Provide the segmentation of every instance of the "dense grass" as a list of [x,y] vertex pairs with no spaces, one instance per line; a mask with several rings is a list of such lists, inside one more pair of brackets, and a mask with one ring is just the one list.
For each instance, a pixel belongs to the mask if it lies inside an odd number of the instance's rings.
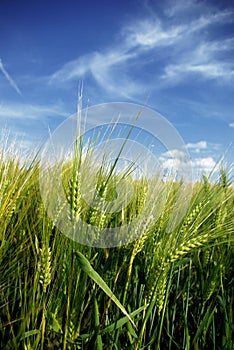
[[[39,164],[35,161],[24,166],[13,157],[1,154],[0,165],[0,313],[0,349],[129,349],[234,349],[233,311],[234,307],[234,268],[233,264],[234,252],[234,191],[223,170],[216,184],[211,184],[206,177],[194,186],[191,202],[186,214],[181,223],[169,234],[166,229],[173,207],[177,183],[165,183],[167,199],[160,216],[148,230],[146,225],[138,226],[142,233],[137,240],[125,246],[107,249],[84,246],[71,240],[58,231],[47,215],[41,199],[39,187]],[[68,172],[67,187],[67,199],[71,201],[72,213],[79,215],[97,226],[121,224],[121,220],[130,220],[138,214],[144,204],[144,194],[146,183],[138,180],[134,182],[135,190],[134,199],[120,216],[103,217],[98,211],[90,210],[76,200],[80,194],[77,188],[79,178],[74,177],[74,172]],[[100,187],[106,180],[105,174],[100,183]],[[155,190],[155,202],[159,199]]]

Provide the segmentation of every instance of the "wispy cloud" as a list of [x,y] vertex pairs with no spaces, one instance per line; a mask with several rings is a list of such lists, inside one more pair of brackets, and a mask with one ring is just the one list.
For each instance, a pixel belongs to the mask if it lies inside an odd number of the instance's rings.
[[5,68],[3,64],[1,57],[0,60],[0,70],[3,74],[8,82],[15,91],[21,96],[22,96],[22,92],[21,91],[14,80],[13,79],[9,74]]
[[233,81],[234,77],[234,66],[233,61],[228,61],[228,59],[225,60],[222,55],[229,53],[231,57],[234,50],[234,38],[228,38],[230,39],[211,41],[211,40],[197,44],[191,51],[183,53],[177,63],[169,64],[165,67],[164,72],[162,76],[163,79],[176,81],[184,79],[185,76],[189,74],[194,74],[202,77],[206,79],[215,79],[220,80]]
[[221,12],[214,13],[204,15],[197,15],[199,17],[188,22],[185,18],[181,19],[181,24],[171,22],[165,17],[163,21],[159,18],[147,18],[136,23],[136,22],[124,28],[123,32],[126,38],[126,41],[130,47],[139,46],[150,49],[158,47],[162,47],[174,45],[180,41],[184,44],[191,36],[202,30],[211,26],[226,24],[226,23],[233,22],[233,18],[234,12],[230,11],[225,11]]
[[167,3],[168,5],[164,11],[167,16],[171,18],[172,17],[178,16],[182,12],[187,14],[195,11],[200,7],[203,11],[204,9],[204,4],[202,4],[196,1],[192,0],[181,0],[179,1],[171,0]]
[[165,74],[163,74],[162,78],[168,80],[178,83],[178,79],[183,80],[187,74],[192,74],[197,75],[209,79],[218,79],[224,80],[233,81],[234,75],[234,68],[230,65],[224,64],[219,62],[215,62],[207,64],[194,64],[190,61],[189,63],[178,64],[172,65],[168,65],[165,69]]
[[[229,60],[223,56],[234,50],[234,38],[214,39],[214,33],[219,27],[233,22],[234,14],[233,10],[220,10],[213,5],[209,8],[204,2],[188,1],[195,11],[190,11],[189,19],[184,15],[189,8],[184,1],[170,4],[170,11],[166,10],[169,6],[165,6],[164,16],[159,18],[156,12],[140,20],[132,20],[120,30],[119,41],[109,46],[102,52],[94,52],[90,54],[81,56],[65,64],[49,78],[50,83],[70,81],[79,79],[92,77],[99,86],[114,95],[129,97],[142,93],[146,86],[148,90],[160,89],[171,84],[175,85],[186,79],[191,75],[195,75],[203,79],[213,79],[217,81],[234,81],[234,67],[233,60]],[[136,73],[146,70],[149,63],[152,73],[147,82],[136,78]],[[179,24],[177,18],[179,14],[180,19]]]
[[127,71],[125,68],[128,64],[136,55],[134,52],[129,52],[123,47],[118,47],[116,48],[110,48],[102,53],[94,52],[91,54],[82,56],[77,59],[67,63],[50,77],[49,82],[51,84],[57,81],[64,82],[86,77],[87,75],[91,75],[100,86],[111,93],[128,97],[132,94],[140,92],[140,87],[135,84],[129,79]]
[[158,17],[156,20],[146,19],[130,25],[123,29],[123,32],[125,37],[125,41],[129,47],[138,47],[138,52],[140,48],[141,49],[148,50],[153,49],[157,47],[163,47],[173,45],[180,38],[183,33],[185,29],[184,25],[180,25],[172,26],[164,30],[162,22]]
[[229,127],[234,128],[234,123],[230,123],[229,126]]
[[48,106],[28,104],[12,104],[8,105],[4,104],[0,104],[0,118],[4,119],[5,121],[9,119],[16,119],[20,120],[20,119],[24,120],[31,119],[39,120],[43,118],[50,117],[66,117],[69,115],[68,114],[61,106],[57,105],[52,105]]

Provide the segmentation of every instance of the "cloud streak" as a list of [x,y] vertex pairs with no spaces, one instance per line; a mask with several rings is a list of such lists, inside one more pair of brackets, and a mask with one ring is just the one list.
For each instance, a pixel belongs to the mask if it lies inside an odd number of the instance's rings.
[[13,79],[6,70],[4,66],[1,57],[0,60],[0,70],[3,74],[8,82],[11,86],[17,93],[18,94],[21,96],[22,96],[22,92],[21,91]]
[[126,68],[129,62],[136,57],[136,52],[129,52],[123,47],[119,47],[117,48],[111,48],[106,50],[102,53],[98,52],[94,52],[91,54],[82,56],[77,59],[67,63],[59,70],[53,74],[49,79],[49,84],[52,84],[58,81],[61,82],[73,81],[82,78],[91,76],[100,87],[113,94],[129,98],[131,95],[139,93],[142,91],[141,86],[134,84],[129,76]]
[[24,120],[30,119],[35,120],[41,120],[42,118],[51,117],[67,117],[68,113],[64,111],[62,107],[57,105],[53,105],[45,106],[41,105],[25,104],[16,104],[6,105],[0,104],[0,118],[7,120],[11,119]]

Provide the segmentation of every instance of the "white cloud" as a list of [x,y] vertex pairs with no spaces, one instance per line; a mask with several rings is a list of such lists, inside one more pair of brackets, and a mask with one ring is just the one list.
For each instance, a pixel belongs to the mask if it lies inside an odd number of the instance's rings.
[[234,49],[234,38],[228,38],[218,41],[219,40],[213,41],[207,41],[198,45],[195,52],[195,55],[198,60],[209,61],[209,59],[213,56],[211,55],[217,54],[223,51],[233,51]]
[[[234,49],[234,39],[211,40],[207,34],[217,30],[217,26],[233,22],[234,13],[230,10],[220,11],[217,7],[194,1],[187,1],[195,10],[190,12],[189,20],[184,14],[184,8],[190,9],[185,0],[183,2],[171,3],[169,12],[165,10],[165,16],[161,19],[154,13],[144,19],[132,21],[122,28],[120,32],[119,41],[111,45],[101,52],[93,52],[66,63],[60,69],[50,76],[50,83],[69,81],[92,77],[99,86],[113,95],[130,98],[155,89],[161,89],[168,85],[176,85],[191,75],[195,75],[205,79],[213,79],[217,81],[234,81],[234,63],[229,61],[220,54]],[[151,76],[147,82],[139,78],[136,82],[137,71],[147,71],[147,65],[149,61],[154,67]],[[160,59],[160,55],[165,55],[166,51],[167,60]],[[148,58],[144,58],[146,53]]]
[[181,50],[180,55],[175,57],[174,61],[167,64],[164,68],[164,73],[161,77],[165,81],[175,84],[184,79],[191,74],[199,76],[205,79],[210,79],[233,81],[234,77],[234,67],[233,60],[229,60],[222,55],[225,54],[228,58],[228,53],[232,56],[231,52],[234,51],[234,38],[222,38],[222,40],[208,39],[207,34],[198,40],[196,36],[196,31],[201,35],[201,30],[205,28],[207,32],[212,31],[212,27],[217,29],[217,25],[221,25],[232,22],[234,17],[234,12],[230,11],[219,11],[221,12],[211,13],[201,16],[197,19],[186,24],[182,39],[187,47],[183,51]]
[[186,12],[193,10],[193,11],[197,8],[197,4],[199,3],[192,1],[194,0],[182,0],[178,1],[172,0],[173,1],[168,1],[168,6],[166,6],[165,13],[168,17],[172,17],[176,16],[182,12],[183,10],[183,13],[188,13]]
[[59,70],[50,77],[49,83],[60,81],[61,82],[73,80],[77,80],[84,77],[88,74],[90,74],[100,86],[110,93],[114,93],[120,96],[128,97],[132,94],[142,93],[142,86],[136,84],[133,80],[129,78],[128,73],[126,68],[130,60],[134,59],[136,53],[132,52],[127,52],[127,50],[122,47],[117,47],[115,48],[111,48],[102,53],[96,52],[89,55],[85,55],[80,57],[76,60],[71,61],[66,64]]
[[205,141],[200,141],[196,143],[190,143],[186,144],[186,148],[189,149],[207,149],[207,142]]
[[[141,46],[145,49],[150,49],[162,46],[162,47],[166,46],[175,45],[179,41],[183,43],[189,39],[192,35],[201,30],[212,25],[225,23],[232,22],[233,18],[234,12],[230,11],[222,11],[224,12],[210,13],[212,14],[203,15],[189,22],[183,19],[180,24],[170,24],[165,18],[165,24],[158,18],[154,19],[148,18],[144,20],[139,21],[132,24],[123,29],[124,36],[128,46],[130,47]],[[229,43],[233,40],[229,39]]]
[[211,157],[207,157],[205,158],[195,158],[192,162],[193,167],[197,169],[199,172],[204,173],[211,173],[214,168],[215,168],[216,164],[215,160]]
[[189,143],[186,145],[188,149],[189,148],[193,148],[206,149],[207,147],[207,142],[205,141],[200,141],[196,143]]
[[193,179],[192,168],[192,164],[190,159],[189,156],[185,150],[181,149],[174,149],[163,153],[159,158],[159,161],[161,165],[162,172],[166,174],[169,178],[173,177],[177,179],[178,180],[183,179],[184,181],[191,182]]
[[202,76],[203,78],[212,79],[218,79],[218,78],[227,80],[231,81],[234,77],[234,67],[229,64],[224,64],[219,62],[215,62],[207,64],[197,64],[190,62],[191,63],[178,64],[168,65],[165,69],[165,74],[161,78],[169,80],[177,78],[183,79],[186,74],[194,74]]
[[180,177],[190,181],[192,180],[191,175],[194,181],[195,178],[196,180],[198,175],[203,174],[209,174],[213,171],[215,170],[217,164],[213,158],[213,157],[196,158],[192,159],[188,162],[182,159],[178,158],[169,158],[167,159],[163,157],[160,157],[161,164],[162,168],[163,169],[172,174],[178,174]]
[[[193,151],[193,156],[189,157],[186,151],[180,150],[171,150],[164,153],[158,158],[161,163],[162,169],[172,174],[178,174],[185,179],[191,179],[191,171],[192,173],[193,180],[198,178],[201,174],[209,174],[215,171],[217,167],[216,162],[213,157],[214,148],[217,147],[217,144],[208,144],[205,140],[194,143],[188,143],[185,145],[185,149]],[[200,152],[202,150],[206,152],[203,157],[201,156],[199,157],[195,154]]]
[[36,119],[40,120],[40,119],[45,117],[60,116],[64,117],[68,116],[68,113],[63,110],[61,106],[57,105],[43,106],[43,105],[21,104],[16,104],[6,105],[0,104],[0,117],[4,118],[4,120],[11,119]]
[[21,91],[14,80],[13,79],[9,74],[5,68],[1,59],[0,57],[0,70],[3,74],[8,82],[15,91],[20,95],[22,95],[22,92]]
[[226,10],[227,11],[216,11],[216,13],[211,13],[204,15],[201,16],[197,19],[188,24],[189,30],[191,32],[200,30],[211,25],[227,23],[231,23],[233,22],[233,18],[234,12]]
[[229,126],[229,127],[234,128],[234,123],[230,123]]
[[[162,168],[165,169],[169,169],[171,171],[176,170],[182,167],[184,167],[185,163],[179,159],[177,158],[169,158],[171,159],[167,159],[162,162]],[[161,160],[163,159],[162,157]]]
[[184,25],[171,26],[171,28],[163,29],[161,21],[159,19],[152,21],[148,19],[134,24],[125,28],[124,30],[127,44],[131,47],[137,46],[141,46],[145,49],[151,49],[157,47],[164,46],[168,46],[174,44],[176,40],[180,38],[185,29]]
[[103,53],[95,52],[91,54],[82,56],[75,60],[69,62],[64,65],[61,69],[54,73],[51,77],[51,82],[54,80],[58,80],[65,81],[69,80],[76,79],[84,75],[88,72],[91,72],[96,78],[100,73],[107,73],[110,68],[115,66],[120,65],[127,61],[135,55],[133,54],[128,54],[124,52],[119,49],[110,49]]
[[180,150],[174,149],[175,150],[170,150],[164,153],[163,153],[162,157],[171,157],[179,159],[183,159],[187,157],[187,156],[186,152]]
[[195,16],[202,14],[201,18],[207,18],[215,22],[215,21],[222,22],[233,21],[233,12],[231,8],[224,10],[220,10],[217,8],[217,4],[206,1],[194,0],[167,0],[163,3],[166,5],[164,11],[165,15],[171,19],[182,19],[186,17],[189,20]]

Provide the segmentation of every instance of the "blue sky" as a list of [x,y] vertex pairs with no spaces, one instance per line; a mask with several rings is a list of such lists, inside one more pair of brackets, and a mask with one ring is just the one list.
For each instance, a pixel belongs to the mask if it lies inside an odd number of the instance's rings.
[[84,85],[83,104],[91,106],[98,103],[111,102],[131,102],[143,104],[147,101],[148,106],[158,111],[176,127],[183,139],[196,167],[208,173],[229,146],[229,151],[226,157],[227,161],[233,161],[233,149],[234,117],[234,1],[197,1],[193,0],[165,1],[73,1],[33,1],[1,0],[0,8],[0,129],[11,130],[11,134],[21,138],[23,147],[31,148],[42,143],[48,137],[48,127],[53,131],[59,124],[76,111],[78,82],[82,80]]

